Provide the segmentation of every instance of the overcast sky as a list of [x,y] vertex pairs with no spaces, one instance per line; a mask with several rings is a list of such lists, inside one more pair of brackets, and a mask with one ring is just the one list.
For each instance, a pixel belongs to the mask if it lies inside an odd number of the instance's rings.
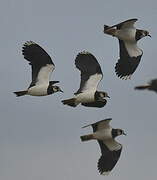
[[[157,133],[156,129],[157,125],[156,115],[157,111],[157,96],[154,92],[142,91],[135,91],[134,86],[142,84],[153,78],[157,78],[157,61],[156,56],[157,48],[156,44],[157,40],[156,32],[157,28],[157,4],[156,0],[112,0],[108,1],[102,0],[33,0],[2,0],[0,3],[0,52],[1,57],[0,76],[0,112],[1,116],[0,125],[0,180],[65,180],[99,180],[103,179],[114,180],[129,180],[138,179],[147,180],[156,178],[157,145],[156,141]],[[103,34],[103,25],[106,24],[112,25],[131,18],[138,18],[136,25],[139,29],[145,29],[149,31],[153,38],[146,37],[139,41],[139,46],[144,52],[141,62],[131,80],[126,81],[118,78],[115,74],[114,67],[119,55],[118,42],[115,38]],[[87,50],[95,55],[101,65],[104,76],[98,89],[107,91],[110,97],[106,106],[100,109],[83,107],[79,106],[75,108],[62,105],[61,100],[71,97],[76,92],[79,87],[80,75],[79,71],[75,68],[74,61],[77,54],[83,50]],[[45,97],[35,97],[27,96],[16,98],[12,92],[24,89],[28,87],[31,80],[31,70],[28,64],[24,59],[21,52],[22,45],[28,40],[32,40],[40,45],[48,52],[56,66],[51,79],[60,81],[60,86],[64,92]],[[100,150],[96,141],[81,143],[79,136],[93,131],[90,127],[85,129],[80,129],[83,126],[106,118],[113,118],[111,125],[115,128],[121,128],[125,130],[128,136],[118,136],[117,141],[124,145],[119,162],[108,177],[100,176],[97,170],[97,162],[100,156]]]

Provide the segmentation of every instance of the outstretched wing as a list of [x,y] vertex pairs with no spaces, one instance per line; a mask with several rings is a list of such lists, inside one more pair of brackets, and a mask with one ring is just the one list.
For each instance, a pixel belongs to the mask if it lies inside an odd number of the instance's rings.
[[114,144],[115,145],[115,144],[118,145],[114,147],[116,147],[115,150],[110,150],[103,141],[98,140],[99,145],[101,150],[101,154],[102,154],[99,160],[98,161],[98,169],[100,173],[100,174],[104,175],[108,175],[113,168],[114,168],[120,157],[122,149],[122,145],[120,144],[115,141],[112,145]]
[[97,60],[91,53],[83,51],[84,52],[79,53],[76,58],[75,60],[75,64],[77,68],[81,71],[81,81],[79,90],[74,94],[77,94],[83,92],[87,90],[91,90],[96,91],[97,87],[103,76],[103,74],[100,66]]
[[[115,71],[118,77],[122,78],[123,79],[127,79],[131,77],[131,76],[135,71],[139,64],[143,53],[141,49],[137,46],[136,37],[136,30],[134,26],[135,22],[139,19],[137,19],[133,18],[135,19],[130,19],[115,25],[111,26],[104,25],[104,33],[108,34],[108,33],[112,35],[116,34],[116,31],[120,36],[121,37],[119,40],[120,58],[117,63],[115,67]],[[125,40],[122,39],[124,38]]]
[[110,128],[110,124],[109,124],[112,119],[113,118],[109,118],[102,120],[95,123],[90,124],[83,127],[81,128],[89,127],[87,126],[92,126],[93,130],[93,132],[97,132],[95,131],[107,128]]
[[121,29],[130,28],[134,28],[134,26],[135,22],[139,19],[133,18],[135,19],[130,19],[122,22],[114,25],[112,26],[104,25],[104,32],[105,34],[105,30],[111,29],[114,28]]
[[116,64],[115,69],[115,71],[118,77],[127,79],[129,77],[134,73],[138,66],[140,62],[141,58],[143,54],[142,50],[138,48],[138,47],[136,42],[124,42],[126,41],[119,40],[120,56],[120,58]]
[[134,26],[135,22],[139,19],[133,18],[135,19],[130,19],[122,22],[113,26],[113,27],[117,27],[117,29],[121,29],[130,28],[134,28]]
[[48,84],[49,82],[49,78],[51,74],[55,67],[54,63],[52,62],[51,58],[44,49],[34,42],[32,41],[28,41],[23,45],[22,52],[23,54],[25,59],[31,63],[29,63],[32,67],[32,81],[30,85],[30,87],[31,87],[37,84],[41,84],[45,83]]

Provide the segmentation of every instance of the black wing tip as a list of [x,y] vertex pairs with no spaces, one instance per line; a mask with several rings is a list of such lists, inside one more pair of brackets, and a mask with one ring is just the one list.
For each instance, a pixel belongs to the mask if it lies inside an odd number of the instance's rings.
[[88,51],[86,50],[82,50],[84,51],[79,52],[77,56],[84,55],[90,55],[92,54]]
[[34,41],[28,40],[30,41],[26,41],[23,45],[23,48],[29,46],[36,44]]
[[35,42],[30,40],[31,41],[27,41],[23,44],[22,49],[22,54],[25,55],[25,51],[27,47],[34,45],[36,45],[36,43]]
[[[76,57],[75,60],[75,66],[77,62],[78,61],[80,60],[78,59],[86,56],[91,56],[92,54],[88,51],[84,50],[80,52],[79,52]],[[77,66],[76,65],[76,67],[77,67]]]
[[118,62],[115,67],[115,72],[118,77],[123,80],[126,80],[131,79],[132,73],[130,73],[130,74],[126,72],[122,72],[119,67],[119,66]]
[[108,167],[107,168],[107,163],[109,163],[105,160],[107,159],[105,158],[102,156],[101,156],[98,161],[97,167],[100,174],[101,175],[108,175],[112,169]]
[[132,68],[131,64],[127,63],[129,64],[124,64],[124,63],[120,58],[116,64],[115,68],[115,72],[118,77],[123,80],[126,80],[131,79],[132,74],[134,73],[139,63],[138,63],[136,67]]
[[122,80],[131,80],[131,78],[132,74],[128,74],[128,75],[121,74],[121,73],[116,71],[116,73],[117,77],[118,77]]

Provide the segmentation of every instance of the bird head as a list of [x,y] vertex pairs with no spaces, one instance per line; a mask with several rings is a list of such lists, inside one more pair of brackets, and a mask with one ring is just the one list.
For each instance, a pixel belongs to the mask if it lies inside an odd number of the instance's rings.
[[151,36],[147,30],[141,30],[137,29],[136,34],[136,40],[138,40],[142,38],[147,36],[151,37]]
[[59,86],[52,86],[52,90],[54,93],[57,92],[63,92],[60,88]]
[[117,136],[121,135],[125,135],[127,134],[123,131],[125,130],[119,129],[117,129]]
[[112,129],[112,137],[114,138],[121,135],[125,135],[127,134],[123,131],[125,130],[119,129]]
[[103,98],[107,97],[110,98],[107,92],[104,92],[100,91],[99,93],[99,97],[103,99]]
[[106,97],[111,98],[109,97],[107,92],[100,91],[96,91],[95,96],[95,100],[101,102],[106,102],[106,98],[105,100]]

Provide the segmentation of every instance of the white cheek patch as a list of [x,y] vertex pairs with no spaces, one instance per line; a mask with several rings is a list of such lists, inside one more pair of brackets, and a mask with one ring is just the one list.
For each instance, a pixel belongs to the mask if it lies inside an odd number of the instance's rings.
[[102,93],[100,93],[100,97],[103,98],[104,98],[104,94]]
[[53,88],[53,91],[55,92],[59,91],[55,88]]

